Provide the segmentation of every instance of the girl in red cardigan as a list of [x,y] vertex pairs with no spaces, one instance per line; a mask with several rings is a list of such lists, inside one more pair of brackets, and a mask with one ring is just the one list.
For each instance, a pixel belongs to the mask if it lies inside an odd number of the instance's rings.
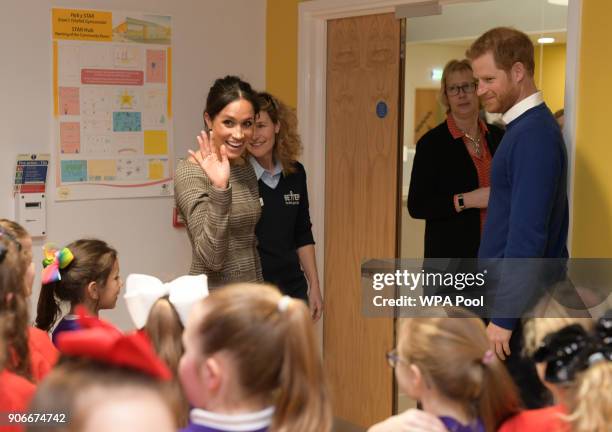
[[[55,368],[39,386],[29,408],[29,413],[58,413],[59,427],[48,427],[43,430],[83,432],[102,431],[125,432],[141,431],[174,432],[176,428],[162,384],[171,378],[171,373],[166,366],[156,355],[147,336],[140,332],[123,334],[112,325],[95,317],[85,315],[85,308],[76,311],[79,329],[58,334],[58,348],[61,353],[61,358]],[[27,431],[40,432],[40,424],[29,424]]]

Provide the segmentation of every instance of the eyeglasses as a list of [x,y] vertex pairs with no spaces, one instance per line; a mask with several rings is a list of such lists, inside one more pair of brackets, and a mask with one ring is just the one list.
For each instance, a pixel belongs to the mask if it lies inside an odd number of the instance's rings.
[[473,94],[477,87],[477,83],[473,82],[471,83],[467,83],[460,85],[454,85],[446,87],[446,91],[447,95],[451,96],[455,96],[459,95],[460,91],[462,91],[466,94]]
[[388,363],[390,367],[394,368],[396,367],[398,363],[407,363],[407,360],[406,360],[399,356],[397,349],[394,349],[386,353],[386,358]]

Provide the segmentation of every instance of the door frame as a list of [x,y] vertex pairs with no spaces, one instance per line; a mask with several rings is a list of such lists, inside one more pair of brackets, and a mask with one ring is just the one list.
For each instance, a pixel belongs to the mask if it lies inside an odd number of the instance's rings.
[[[299,130],[304,146],[303,160],[309,179],[309,203],[314,235],[320,245],[324,245],[325,231],[325,168],[326,110],[327,21],[333,19],[394,12],[396,6],[418,3],[423,3],[423,0],[312,0],[299,3],[298,28],[298,112]],[[569,185],[568,196],[571,219],[574,187],[574,174],[579,69],[581,33],[582,0],[569,0],[566,51],[565,118],[564,135],[569,157],[568,172]],[[325,275],[324,247],[317,247],[316,252],[320,274]],[[440,4],[470,3],[489,0],[439,0]],[[571,250],[573,228],[570,220],[567,249]],[[324,293],[324,278],[320,279],[321,288]]]

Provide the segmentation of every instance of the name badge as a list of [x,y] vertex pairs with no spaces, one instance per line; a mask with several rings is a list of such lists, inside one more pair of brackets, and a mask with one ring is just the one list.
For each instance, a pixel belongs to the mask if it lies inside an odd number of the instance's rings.
[[284,195],[285,204],[288,205],[299,205],[300,199],[300,194],[293,193],[292,189],[291,191],[290,189],[289,193]]

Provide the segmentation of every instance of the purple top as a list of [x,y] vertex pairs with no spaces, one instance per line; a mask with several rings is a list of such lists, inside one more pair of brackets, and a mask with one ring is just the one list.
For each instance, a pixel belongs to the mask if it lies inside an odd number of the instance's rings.
[[439,417],[442,422],[446,428],[450,432],[485,432],[485,428],[483,423],[480,418],[477,419],[473,422],[467,425],[463,425],[454,418],[450,417],[442,416],[444,417]]
[[195,408],[190,411],[190,421],[187,427],[181,430],[181,432],[267,432],[269,426],[272,422],[274,411],[274,407],[269,407],[260,411],[242,414],[238,414],[230,415],[210,412],[202,409]]
[[66,315],[58,324],[55,328],[52,333],[52,341],[55,346],[57,346],[57,338],[60,333],[67,331],[72,331],[81,329],[81,327],[77,320],[77,317],[74,315]]
[[[181,432],[231,432],[224,429],[219,429],[203,425],[195,424],[190,422],[186,428],[182,429],[181,428]],[[264,426],[264,428],[248,431],[246,432],[267,432],[268,428]]]

